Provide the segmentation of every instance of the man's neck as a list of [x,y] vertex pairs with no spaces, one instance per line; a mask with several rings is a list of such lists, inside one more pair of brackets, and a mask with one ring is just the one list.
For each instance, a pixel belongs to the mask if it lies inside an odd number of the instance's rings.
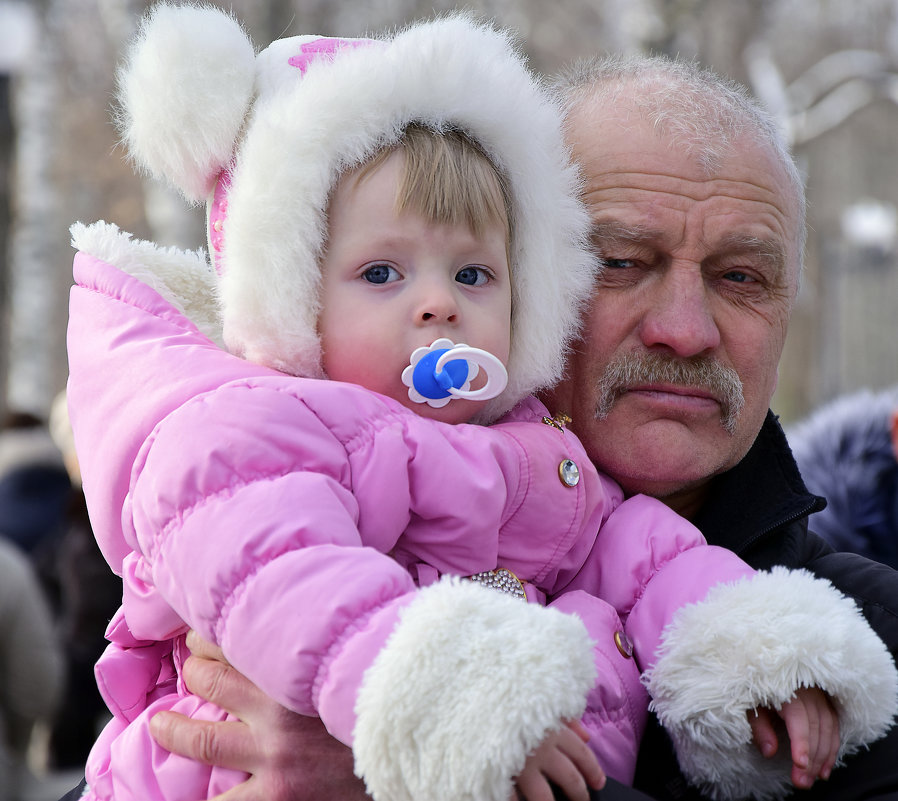
[[676,492],[658,499],[678,514],[688,520],[693,520],[703,505],[707,497],[710,482],[705,482]]

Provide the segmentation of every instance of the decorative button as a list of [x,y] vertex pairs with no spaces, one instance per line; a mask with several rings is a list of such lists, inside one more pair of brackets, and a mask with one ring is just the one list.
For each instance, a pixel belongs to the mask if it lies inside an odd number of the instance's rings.
[[523,581],[516,576],[512,571],[505,568],[498,568],[491,571],[486,571],[466,577],[471,581],[521,599],[526,600],[526,594]]
[[542,416],[542,423],[552,426],[563,432],[565,426],[572,422],[572,419],[565,412],[560,412],[552,417],[546,416]]
[[614,640],[615,644],[622,656],[628,659],[633,658],[633,647],[632,643],[626,634],[622,631],[617,631],[614,635]]
[[578,467],[575,462],[569,459],[564,459],[559,465],[558,472],[562,483],[569,487],[574,487],[579,483],[580,477],[580,472]]

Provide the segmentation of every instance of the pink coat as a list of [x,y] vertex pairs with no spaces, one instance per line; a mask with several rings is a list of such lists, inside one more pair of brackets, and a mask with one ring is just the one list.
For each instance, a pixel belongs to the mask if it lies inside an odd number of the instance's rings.
[[[630,782],[648,703],[639,675],[654,668],[663,632],[678,608],[703,600],[712,586],[753,575],[731,552],[706,545],[697,529],[655,500],[639,496],[624,501],[620,488],[595,472],[575,436],[542,420],[548,413],[536,399],[527,399],[495,427],[443,425],[421,418],[391,400],[350,384],[290,377],[233,357],[202,335],[185,316],[151,288],[96,257],[76,255],[69,335],[69,405],[91,518],[101,550],[124,582],[123,606],[107,632],[111,645],[97,667],[100,686],[114,717],[93,750],[86,773],[93,799],[182,799],[212,796],[242,779],[241,775],[197,765],[158,749],[147,732],[148,717],[168,707],[204,718],[223,714],[186,693],[178,678],[188,626],[220,645],[231,662],[280,703],[299,713],[320,716],[332,734],[356,748],[371,729],[356,718],[371,706],[360,688],[373,680],[366,673],[390,647],[393,630],[410,629],[419,598],[441,574],[464,576],[505,566],[526,582],[528,599],[580,617],[594,644],[583,719],[606,773]],[[540,667],[541,654],[568,646],[528,641],[531,650],[513,680],[534,680],[518,703],[529,712],[539,706],[530,692],[582,697],[584,688],[566,688],[560,666]],[[427,673],[433,666],[419,655],[400,682],[400,698],[442,720]],[[501,765],[508,783],[534,741],[583,707],[583,698],[564,698],[537,721],[531,738]],[[467,727],[473,753],[489,752],[493,735],[475,724]],[[578,464],[581,480],[573,488],[559,479],[558,465],[567,458]],[[493,667],[486,663],[480,703],[495,692]],[[447,628],[464,643],[470,619],[462,617]],[[422,656],[458,646],[434,636]],[[512,647],[528,633],[502,630]],[[375,723],[396,706],[374,705]],[[511,718],[500,732],[516,743]],[[427,781],[456,780],[439,774]]]

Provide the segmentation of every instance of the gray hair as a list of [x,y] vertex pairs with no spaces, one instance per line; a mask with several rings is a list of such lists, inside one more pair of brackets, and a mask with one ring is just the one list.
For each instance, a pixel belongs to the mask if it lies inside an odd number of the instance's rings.
[[737,140],[745,136],[770,151],[785,173],[792,189],[796,211],[798,264],[803,264],[807,230],[804,180],[779,125],[771,114],[740,84],[720,76],[695,62],[675,60],[659,55],[601,56],[576,62],[555,78],[554,82],[565,108],[569,111],[587,99],[610,104],[623,95],[658,129],[677,140],[678,146],[697,159],[708,171],[713,171]]

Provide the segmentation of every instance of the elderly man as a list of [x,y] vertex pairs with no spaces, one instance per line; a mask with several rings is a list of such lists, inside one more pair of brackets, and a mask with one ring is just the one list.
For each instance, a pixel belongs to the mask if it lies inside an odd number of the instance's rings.
[[[893,653],[898,645],[898,575],[888,568],[852,555],[837,554],[807,531],[807,516],[823,504],[805,490],[776,419],[768,411],[790,314],[797,293],[804,236],[804,199],[800,178],[773,125],[741,91],[687,65],[643,59],[590,65],[571,74],[565,82],[571,147],[585,174],[585,199],[595,223],[594,245],[607,264],[586,314],[581,341],[569,360],[566,379],[545,397],[550,410],[568,413],[597,466],[617,480],[628,494],[645,493],[656,496],[697,524],[711,543],[732,549],[756,568],[803,567],[831,580],[855,600]],[[162,714],[154,720],[155,735],[168,748],[204,761],[250,772],[253,778],[226,794],[227,801],[365,798],[362,786],[353,778],[351,752],[328,738],[319,722],[283,711],[222,662],[193,658],[184,670],[192,689],[233,712],[243,722],[204,724]],[[830,782],[817,782],[811,795],[837,799],[866,798],[898,788],[895,729],[889,736],[835,771]],[[702,798],[683,778],[666,736],[656,725],[644,737],[635,784],[656,799]],[[788,753],[788,745],[778,741],[771,710],[760,710],[752,728],[763,754]],[[635,791],[608,786],[599,797],[635,797]],[[816,777],[798,774],[796,784],[807,788]],[[195,639],[190,642],[201,654],[215,655]]]
[[[548,396],[548,407],[568,411],[595,464],[632,493],[654,494],[696,524],[712,544],[728,547],[759,570],[777,564],[807,568],[827,578],[856,600],[894,654],[898,644],[898,575],[888,568],[848,554],[837,554],[807,531],[807,516],[823,505],[804,488],[778,424],[768,410],[791,309],[797,293],[804,237],[803,189],[793,163],[775,131],[756,114],[740,92],[686,66],[642,61],[630,65],[606,64],[572,73],[566,85],[570,142],[586,177],[585,198],[593,219],[595,243],[607,266],[586,315],[581,345],[569,361],[566,380]],[[815,788],[814,797],[859,798],[898,789],[898,774],[891,763],[898,745],[894,728],[890,736],[834,773],[831,781]],[[636,783],[656,798],[700,798],[684,787],[660,729],[654,728],[644,737]],[[765,753],[775,747],[771,729],[761,725],[755,732]]]

